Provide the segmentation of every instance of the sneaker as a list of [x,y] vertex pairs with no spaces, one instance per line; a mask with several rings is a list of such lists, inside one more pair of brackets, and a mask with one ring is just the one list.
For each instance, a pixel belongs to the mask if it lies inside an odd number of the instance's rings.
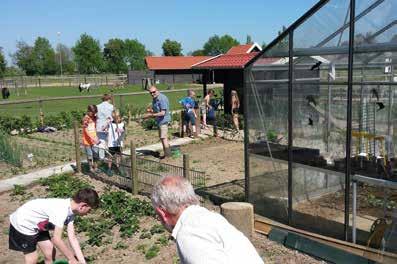
[[113,173],[111,169],[108,169],[106,172],[106,173],[109,177],[113,176]]

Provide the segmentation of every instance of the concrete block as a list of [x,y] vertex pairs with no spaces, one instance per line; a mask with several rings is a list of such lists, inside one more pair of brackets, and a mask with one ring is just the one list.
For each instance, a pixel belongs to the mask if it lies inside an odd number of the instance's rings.
[[221,214],[234,226],[240,231],[248,238],[251,239],[253,233],[254,223],[254,210],[253,205],[249,203],[239,202],[228,202],[221,205]]

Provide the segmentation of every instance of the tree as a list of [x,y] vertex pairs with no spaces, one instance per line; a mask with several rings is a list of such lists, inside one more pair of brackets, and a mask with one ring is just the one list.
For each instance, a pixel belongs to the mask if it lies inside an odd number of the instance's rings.
[[253,44],[253,43],[252,39],[250,35],[247,35],[246,40],[246,44]]
[[127,39],[124,41],[125,59],[129,69],[136,70],[142,70],[146,68],[145,60],[145,56],[150,56],[151,52],[147,50],[146,50],[145,46],[136,39]]
[[203,50],[204,54],[209,56],[213,56],[226,53],[231,47],[241,44],[238,41],[229,35],[223,35],[225,36],[220,37],[217,35],[210,37],[208,41],[204,44]]
[[55,57],[55,53],[48,40],[48,39],[42,37],[38,37],[35,42],[31,55],[33,63],[34,69],[34,74],[43,75],[50,75],[56,73],[57,67]]
[[0,77],[3,77],[5,73],[6,69],[6,62],[2,49],[2,47],[0,47]]
[[75,56],[74,58],[79,73],[88,74],[94,73],[98,73],[102,71],[104,62],[99,41],[85,33],[80,36],[80,39],[76,43],[72,50]]
[[21,69],[15,66],[9,66],[11,67],[6,67],[6,69],[4,75],[5,76],[9,77],[25,75],[25,72]]
[[167,39],[163,42],[162,48],[164,57],[165,56],[182,56],[182,48],[181,43]]
[[107,71],[109,72],[118,74],[127,72],[128,68],[125,58],[126,58],[125,44],[123,40],[115,38],[116,39],[111,39],[104,45],[104,49],[103,54],[106,66]]
[[198,49],[200,50],[196,50],[190,53],[190,55],[195,56],[205,56],[204,51],[203,49]]
[[[280,40],[276,45],[276,47],[282,50],[288,50],[289,44],[289,39],[288,34],[287,36]],[[283,25],[281,31],[278,31],[278,35],[281,35],[286,29],[285,25],[284,27]]]
[[12,55],[13,63],[15,64],[26,73],[26,75],[30,76],[35,74],[35,67],[34,67],[32,55],[33,47],[29,46],[26,42],[22,41],[18,41],[16,45],[17,49],[15,53],[13,54]]
[[72,74],[74,73],[76,69],[74,61],[74,56],[72,51],[70,48],[63,44],[58,44],[56,48],[57,73],[60,74],[60,61],[61,59],[62,67],[62,72],[68,74]]
[[262,50],[266,48],[267,47],[267,43],[266,42],[262,42]]

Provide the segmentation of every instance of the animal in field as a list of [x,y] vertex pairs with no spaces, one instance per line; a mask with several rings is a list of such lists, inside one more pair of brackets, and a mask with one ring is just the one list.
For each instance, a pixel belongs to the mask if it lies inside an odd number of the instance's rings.
[[10,95],[10,92],[8,88],[7,87],[3,87],[1,90],[3,100],[4,99],[8,99]]
[[90,91],[91,83],[80,83],[78,88],[80,92],[81,92],[85,91],[88,92]]

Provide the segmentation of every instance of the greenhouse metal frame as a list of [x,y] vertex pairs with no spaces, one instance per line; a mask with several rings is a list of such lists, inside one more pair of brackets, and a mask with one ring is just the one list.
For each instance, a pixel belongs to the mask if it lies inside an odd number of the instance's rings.
[[391,253],[397,253],[397,157],[394,153],[394,143],[397,139],[397,108],[396,101],[397,79],[394,70],[397,59],[397,2],[392,0],[321,0],[266,47],[246,68],[244,73],[245,153],[245,183],[246,199],[255,205],[256,213],[292,226],[331,237],[362,244]]

